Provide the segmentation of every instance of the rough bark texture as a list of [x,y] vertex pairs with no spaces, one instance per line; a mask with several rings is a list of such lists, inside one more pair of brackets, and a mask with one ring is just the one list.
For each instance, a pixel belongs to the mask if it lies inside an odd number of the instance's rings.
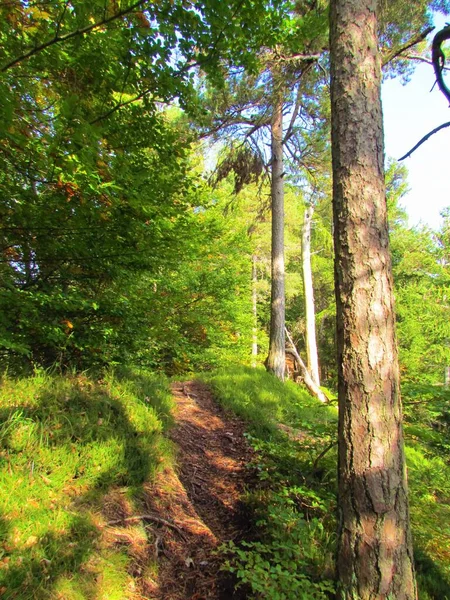
[[308,205],[305,209],[304,220],[302,232],[302,261],[303,281],[305,301],[306,333],[307,366],[311,377],[317,387],[320,386],[318,355],[316,336],[314,295],[311,262],[311,226],[314,209],[313,205]]
[[348,600],[403,599],[412,600],[416,597],[402,431],[402,421],[397,352],[394,327],[394,311],[384,183],[382,114],[380,96],[380,59],[377,47],[377,0],[332,0],[331,5],[330,40],[331,62],[334,222],[335,231],[337,320],[339,379],[339,496],[340,523],[337,566],[339,581],[338,598]]
[[284,207],[283,156],[282,99],[275,104],[271,127],[272,171],[271,185],[272,219],[271,290],[271,317],[270,330],[269,353],[266,363],[267,369],[280,379],[284,380],[285,368],[285,277],[284,256]]

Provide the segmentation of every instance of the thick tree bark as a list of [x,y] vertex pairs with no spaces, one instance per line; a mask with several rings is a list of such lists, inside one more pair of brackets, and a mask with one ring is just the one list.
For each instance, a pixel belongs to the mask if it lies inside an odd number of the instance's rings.
[[272,235],[271,272],[271,312],[269,353],[266,363],[267,370],[280,379],[284,380],[285,370],[285,279],[284,254],[284,205],[283,140],[283,103],[281,93],[275,104],[273,114],[271,126],[271,141],[272,157],[271,166]]
[[319,388],[320,384],[318,354],[316,337],[314,295],[311,263],[311,224],[314,211],[314,207],[310,204],[305,209],[304,220],[302,232],[302,263],[304,294],[305,298],[306,332],[307,367],[310,375],[315,385]]
[[330,28],[334,220],[339,384],[339,536],[337,565],[339,584],[338,598],[347,600],[416,599],[416,594],[404,456],[397,352],[394,327],[394,311],[384,183],[382,114],[380,96],[380,60],[377,41],[377,0],[332,0]]
[[252,308],[253,320],[252,343],[252,366],[256,368],[257,362],[258,347],[257,328],[257,270],[256,263],[257,259],[256,255],[252,255]]

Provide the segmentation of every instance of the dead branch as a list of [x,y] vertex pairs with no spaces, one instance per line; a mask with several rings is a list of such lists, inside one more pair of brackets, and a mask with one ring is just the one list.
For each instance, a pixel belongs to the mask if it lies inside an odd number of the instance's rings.
[[382,65],[383,67],[396,58],[397,58],[407,50],[424,40],[430,32],[434,30],[434,27],[429,27],[423,31],[411,37],[405,44],[398,48],[391,50],[382,60]]
[[[448,25],[435,35],[432,44],[432,62],[435,73],[438,86],[441,91],[449,102],[450,104],[450,91],[445,82],[443,76],[443,72],[445,69],[445,55],[441,47],[444,42],[450,38],[450,26]],[[410,156],[418,148],[433,135],[442,129],[450,126],[450,122],[447,122],[434,129],[422,138],[410,151],[397,160],[401,161]]]
[[305,385],[311,393],[323,403],[327,403],[327,398],[320,388],[315,384],[306,366],[300,356],[298,352],[291,336],[289,332],[285,326],[286,335],[291,346],[292,351],[300,367]]
[[[404,58],[415,61],[424,63],[432,66],[433,64],[432,60],[425,57],[413,54],[406,54],[408,55],[404,55]],[[445,67],[444,66],[443,71],[450,71],[450,67]]]
[[443,75],[445,64],[445,55],[441,47],[444,42],[450,38],[450,25],[447,25],[435,35],[432,45],[432,61],[437,82],[439,88],[450,104],[450,90],[447,86],[444,80]]
[[334,441],[327,446],[326,446],[324,450],[321,451],[315,459],[312,467],[312,471],[313,473],[317,470],[317,466],[319,462],[331,449],[335,447],[338,443],[337,441]]
[[166,526],[174,530],[184,539],[186,539],[183,531],[174,523],[166,520],[155,515],[149,514],[143,514],[145,515],[140,515],[118,519],[111,521],[106,524],[108,526],[112,526],[124,523],[124,522],[145,521],[150,521],[162,525]]
[[410,151],[400,158],[399,157],[398,161],[401,161],[407,158],[426,141],[433,135],[442,129],[450,126],[450,122],[446,122],[433,130],[423,137]]

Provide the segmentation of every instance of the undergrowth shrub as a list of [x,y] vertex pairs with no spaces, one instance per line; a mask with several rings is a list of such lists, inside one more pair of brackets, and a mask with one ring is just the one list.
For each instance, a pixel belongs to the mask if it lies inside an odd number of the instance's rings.
[[270,598],[274,600],[288,600],[292,598],[322,600],[329,597],[334,590],[332,560],[331,562],[333,540],[322,518],[324,505],[320,499],[311,507],[308,516],[302,510],[302,505],[310,492],[302,487],[266,491],[253,498],[253,503],[258,502],[255,510],[257,534],[257,539],[253,541],[244,541],[239,544],[232,542],[222,548],[227,556],[224,568],[235,574],[241,583],[249,585],[257,598]]
[[420,600],[450,600],[450,463],[449,459],[450,447],[450,389],[427,384],[405,383],[402,389],[404,400],[406,452],[409,480],[411,515],[414,539],[416,566]]

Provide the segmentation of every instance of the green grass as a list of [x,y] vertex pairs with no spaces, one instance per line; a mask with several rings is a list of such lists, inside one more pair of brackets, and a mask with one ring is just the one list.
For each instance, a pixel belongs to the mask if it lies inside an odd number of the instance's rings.
[[[201,378],[211,385],[220,404],[247,420],[250,440],[257,452],[256,467],[260,481],[259,490],[247,497],[258,531],[256,540],[228,547],[228,568],[237,574],[241,581],[250,586],[255,598],[288,599],[293,597],[309,599],[329,597],[326,587],[321,589],[320,584],[328,586],[333,576],[333,556],[335,549],[335,509],[337,456],[335,446],[321,456],[322,451],[330,447],[336,437],[337,423],[337,408],[325,406],[309,396],[305,390],[289,381],[283,384],[261,369],[239,367],[221,370]],[[442,388],[404,385],[406,450],[409,478],[411,512],[420,600],[450,600],[450,393]],[[307,433],[302,443],[291,441],[277,427],[277,422]]]
[[[165,380],[145,373],[129,372],[96,380],[85,376],[59,377],[40,372],[31,378],[2,379],[0,393],[0,596],[6,600],[136,600],[141,597],[132,548],[105,537],[105,524],[110,518],[107,506],[139,514],[143,485],[152,481],[160,469],[172,465],[172,446],[163,435],[171,423],[171,397]],[[281,383],[261,369],[234,367],[203,375],[224,407],[247,420],[249,440],[257,450],[254,467],[260,481],[255,491],[248,492],[246,500],[255,525],[256,537],[239,544],[229,544],[224,550],[227,568],[249,587],[254,598],[323,600],[332,594],[335,542],[336,446],[337,407],[324,406],[293,382]],[[448,600],[450,596],[450,392],[431,386],[404,386],[405,422],[413,531],[421,600]],[[141,577],[155,578],[157,566],[147,559]],[[302,437],[300,442],[290,440],[277,424],[286,424],[290,433]],[[129,528],[137,539],[146,535],[140,524]]]
[[239,366],[220,370],[200,376],[205,381],[211,384],[217,394],[221,404],[248,421],[252,431],[263,437],[268,433],[275,432],[277,423],[282,423],[290,426],[313,431],[322,435],[335,427],[337,416],[336,408],[331,406],[325,406],[310,396],[305,389],[291,381],[282,382],[271,376],[262,368],[255,368]]
[[104,506],[112,492],[119,490],[129,507],[138,506],[143,484],[152,480],[159,469],[172,463],[172,447],[163,434],[170,422],[171,397],[164,380],[141,373],[128,373],[126,377],[107,376],[101,382],[84,377],[57,377],[40,372],[33,377],[14,380],[3,378],[0,391],[0,588],[0,596],[5,599],[67,600],[118,599],[134,598],[132,578],[129,573],[131,558],[124,548],[104,542],[102,528],[105,522]]

